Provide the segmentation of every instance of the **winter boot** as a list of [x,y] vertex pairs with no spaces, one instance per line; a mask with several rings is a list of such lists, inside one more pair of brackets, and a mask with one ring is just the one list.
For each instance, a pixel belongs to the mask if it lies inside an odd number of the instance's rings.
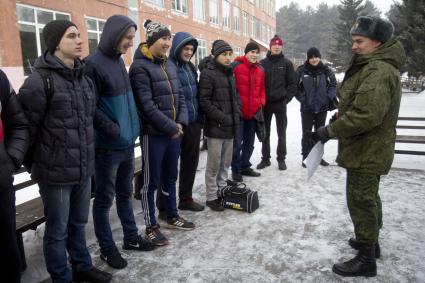
[[[356,239],[352,238],[350,238],[348,242],[351,247],[356,250],[359,250],[362,245],[362,244],[357,242]],[[375,258],[378,259],[380,258],[380,246],[378,241],[375,245]]]
[[337,274],[346,277],[354,277],[358,276],[373,277],[377,275],[377,269],[375,255],[375,246],[371,245],[362,245],[357,255],[352,259],[342,263],[338,263],[333,265],[332,271]]

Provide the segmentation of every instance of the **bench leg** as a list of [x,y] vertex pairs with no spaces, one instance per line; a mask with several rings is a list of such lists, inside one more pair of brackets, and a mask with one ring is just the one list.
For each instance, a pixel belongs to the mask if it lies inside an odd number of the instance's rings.
[[25,251],[23,243],[23,238],[21,233],[18,233],[16,234],[18,247],[20,252],[21,262],[21,272],[25,271],[27,267],[25,255]]

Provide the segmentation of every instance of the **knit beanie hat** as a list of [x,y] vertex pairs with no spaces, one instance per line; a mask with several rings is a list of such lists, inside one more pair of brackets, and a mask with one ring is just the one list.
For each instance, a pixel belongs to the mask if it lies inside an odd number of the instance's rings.
[[310,47],[312,48],[308,49],[307,54],[307,58],[310,59],[314,57],[319,58],[321,58],[321,54],[318,48],[314,47]]
[[214,40],[212,44],[211,54],[213,54],[214,47],[217,43],[222,42],[224,42],[224,40],[218,39],[216,40]]
[[232,47],[225,41],[224,40],[220,40],[215,43],[213,47],[212,53],[214,57],[218,57],[221,53],[228,51],[233,51]]
[[382,43],[384,43],[393,37],[394,27],[390,21],[374,16],[361,16],[357,18],[355,23],[351,29],[350,34],[353,35],[358,35],[365,36],[371,39],[376,40]]
[[260,52],[260,47],[254,42],[249,42],[246,46],[244,52],[246,54],[251,51],[256,50],[259,52]]
[[164,25],[160,23],[157,23],[153,22],[149,19],[145,21],[144,26],[146,30],[146,40],[148,47],[152,46],[156,41],[162,37],[167,36],[171,36],[171,33],[169,29]]
[[269,46],[271,49],[271,46],[275,45],[279,45],[282,46],[286,43],[277,35],[275,35],[271,40]]
[[43,35],[45,43],[49,52],[53,54],[55,51],[67,29],[72,26],[78,27],[72,22],[67,20],[55,20],[48,23],[47,23],[43,29]]

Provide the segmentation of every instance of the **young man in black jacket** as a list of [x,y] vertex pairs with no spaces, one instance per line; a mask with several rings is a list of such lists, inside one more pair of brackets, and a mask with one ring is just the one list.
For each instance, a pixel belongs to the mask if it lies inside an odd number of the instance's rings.
[[262,144],[262,161],[257,165],[257,169],[262,169],[271,165],[270,158],[270,137],[271,121],[273,114],[275,115],[277,132],[278,137],[277,156],[278,166],[279,170],[287,170],[285,160],[287,152],[286,147],[287,105],[295,95],[297,91],[296,76],[292,62],[283,55],[283,49],[284,41],[276,35],[270,42],[270,51],[267,53],[267,57],[260,62],[266,73],[265,81],[266,95],[266,104],[264,109],[264,113],[266,132],[266,138]]
[[0,238],[0,245],[2,252],[3,262],[0,266],[0,272],[3,278],[7,278],[11,282],[20,282],[21,263],[19,251],[16,239],[15,200],[15,191],[13,185],[13,172],[21,167],[25,153],[27,149],[29,140],[28,122],[13,89],[10,84],[6,75],[0,70],[0,162],[1,166],[0,171],[0,225],[1,229]]

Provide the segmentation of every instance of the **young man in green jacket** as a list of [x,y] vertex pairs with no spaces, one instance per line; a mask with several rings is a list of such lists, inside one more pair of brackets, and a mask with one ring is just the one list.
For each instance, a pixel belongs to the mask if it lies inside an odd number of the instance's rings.
[[394,29],[392,23],[379,17],[361,16],[356,21],[351,30],[353,43],[352,48],[354,55],[341,86],[336,93],[340,99],[337,119],[332,123],[318,129],[314,136],[324,143],[332,137],[336,137],[339,141],[339,147],[337,159],[338,164],[347,169],[347,203],[351,218],[354,225],[355,237],[349,240],[350,247],[359,250],[356,257],[346,262],[335,264],[332,271],[343,276],[376,276],[376,258],[379,258],[380,250],[378,242],[379,231],[382,226],[382,207],[378,191],[379,187],[380,176],[389,172],[394,156],[394,150],[396,134],[396,126],[399,110],[401,97],[400,68],[404,63],[406,58],[404,50],[400,42],[392,38]]

